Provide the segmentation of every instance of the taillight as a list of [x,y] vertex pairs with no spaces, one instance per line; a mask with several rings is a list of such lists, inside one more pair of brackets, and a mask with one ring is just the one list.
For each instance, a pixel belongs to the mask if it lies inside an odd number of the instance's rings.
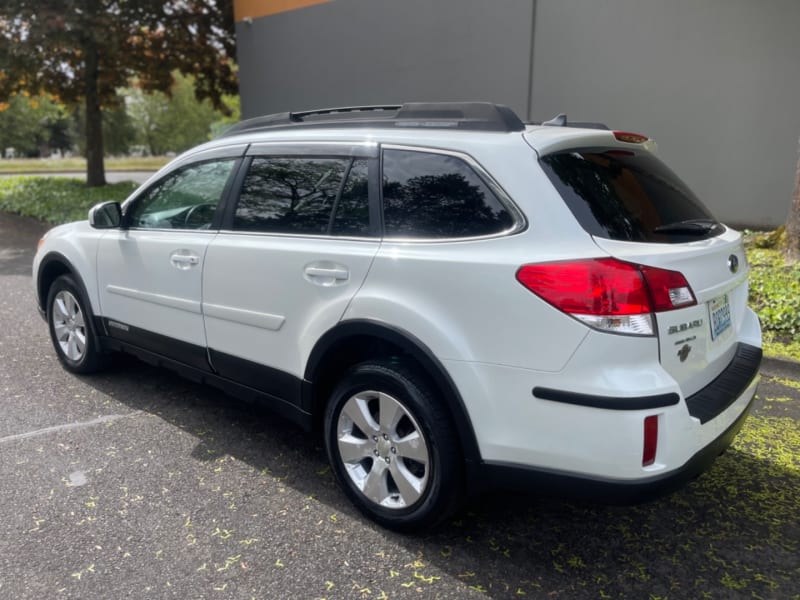
[[517,272],[517,280],[531,291],[558,309],[595,328],[605,331],[637,335],[654,335],[653,313],[666,311],[696,304],[695,296],[684,276],[678,272],[624,262],[611,258],[597,258],[580,260],[524,265]]
[[679,272],[643,266],[641,270],[652,294],[654,312],[660,312],[696,305],[696,300],[692,291],[684,276]]
[[654,464],[657,452],[658,438],[658,415],[653,415],[645,418],[643,428],[643,447],[642,466],[648,466]]
[[649,138],[646,136],[641,134],[628,132],[618,131],[614,131],[613,134],[616,139],[623,142],[630,143],[642,143],[647,142]]

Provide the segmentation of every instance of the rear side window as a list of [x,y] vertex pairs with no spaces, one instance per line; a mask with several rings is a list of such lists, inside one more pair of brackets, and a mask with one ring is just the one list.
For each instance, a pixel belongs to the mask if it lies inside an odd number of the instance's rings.
[[369,218],[367,180],[367,165],[365,160],[344,158],[300,157],[256,157],[252,161],[244,180],[234,216],[233,229],[238,230],[273,233],[363,236],[369,233]]
[[724,227],[716,223],[710,213],[688,187],[658,159],[649,154],[607,149],[586,149],[562,152],[544,156],[540,161],[545,171],[576,218],[585,230],[592,235],[613,240],[670,243],[686,242],[715,236],[724,231]]
[[457,157],[443,154],[401,150],[385,150],[383,154],[383,207],[385,235],[395,237],[422,238],[453,238],[491,235],[507,230],[514,225],[513,217],[492,191],[466,162]]

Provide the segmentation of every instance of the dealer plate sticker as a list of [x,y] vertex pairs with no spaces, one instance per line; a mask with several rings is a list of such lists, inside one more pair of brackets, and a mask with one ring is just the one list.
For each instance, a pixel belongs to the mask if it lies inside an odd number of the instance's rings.
[[727,293],[710,300],[709,305],[712,341],[716,339],[727,330],[731,327],[732,323],[729,299]]

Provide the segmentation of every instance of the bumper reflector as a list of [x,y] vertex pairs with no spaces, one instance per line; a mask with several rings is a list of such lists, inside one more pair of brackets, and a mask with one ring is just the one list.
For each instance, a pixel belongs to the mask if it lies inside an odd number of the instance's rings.
[[657,452],[658,436],[658,415],[653,415],[645,418],[643,427],[644,435],[642,466],[648,466],[654,464]]

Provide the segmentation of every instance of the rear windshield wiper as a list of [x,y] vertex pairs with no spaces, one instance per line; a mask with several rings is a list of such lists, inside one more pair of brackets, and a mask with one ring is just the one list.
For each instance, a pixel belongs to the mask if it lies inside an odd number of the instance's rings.
[[722,225],[713,219],[691,219],[658,226],[652,230],[656,233],[672,233],[694,235],[703,235],[719,228]]

